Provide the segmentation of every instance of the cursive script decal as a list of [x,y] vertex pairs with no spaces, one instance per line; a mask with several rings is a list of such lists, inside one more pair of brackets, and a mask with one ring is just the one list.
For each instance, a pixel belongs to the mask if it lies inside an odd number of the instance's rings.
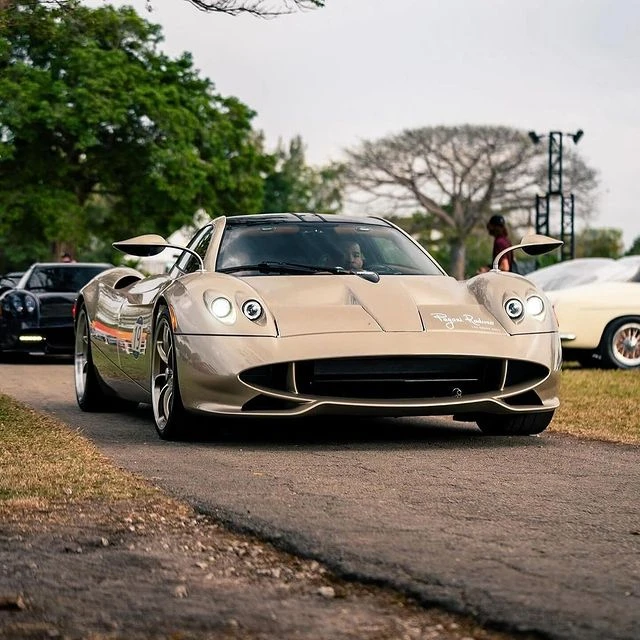
[[494,327],[494,320],[486,320],[470,314],[463,314],[456,316],[450,316],[445,313],[431,313],[431,316],[443,323],[446,328],[453,329],[458,325],[470,325],[477,329],[489,329]]

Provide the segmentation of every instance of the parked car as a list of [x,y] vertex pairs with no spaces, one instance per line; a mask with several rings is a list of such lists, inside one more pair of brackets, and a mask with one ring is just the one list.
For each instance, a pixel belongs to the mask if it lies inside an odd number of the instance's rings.
[[[289,213],[218,217],[198,230],[167,274],[147,276],[130,267],[117,267],[103,272],[81,289],[76,306],[75,388],[78,404],[84,412],[113,408],[119,403],[151,403],[157,432],[162,439],[180,438],[189,413],[231,417],[288,418],[310,415],[449,415],[476,423],[485,434],[536,434],[547,428],[557,407],[561,352],[556,321],[546,296],[521,275],[493,270],[465,281],[456,281],[409,235],[383,218]],[[152,256],[173,245],[151,233],[113,244],[126,254]],[[562,242],[534,234],[513,247],[538,255],[559,246]],[[347,267],[346,247],[359,253],[363,268]]]
[[74,347],[74,324],[72,311],[74,302],[79,290],[90,280],[99,273],[114,266],[108,263],[34,263],[16,280],[5,280],[9,286],[0,294],[0,353],[13,352],[35,354],[61,354],[72,355]]
[[548,292],[558,318],[564,361],[578,361],[582,366],[601,366],[607,368],[632,369],[640,368],[640,256],[628,256],[598,269],[596,276],[590,283],[556,289]]
[[563,261],[528,273],[526,277],[531,280],[538,286],[546,291],[552,291],[596,282],[619,281],[632,281],[637,278],[640,267],[640,255],[632,255],[617,259],[602,257],[587,257]]

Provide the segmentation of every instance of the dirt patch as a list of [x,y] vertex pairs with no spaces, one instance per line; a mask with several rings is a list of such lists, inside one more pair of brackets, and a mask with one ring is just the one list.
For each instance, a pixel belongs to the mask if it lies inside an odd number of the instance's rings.
[[188,640],[251,638],[262,639],[399,639],[496,640],[521,637],[488,631],[468,619],[431,609],[427,610],[394,592],[341,581],[316,562],[293,557],[255,539],[231,533],[205,516],[196,514],[187,506],[169,499],[150,502],[79,503],[54,506],[33,504],[0,505],[0,638],[14,640],[59,638],[65,640],[135,640],[139,639]]

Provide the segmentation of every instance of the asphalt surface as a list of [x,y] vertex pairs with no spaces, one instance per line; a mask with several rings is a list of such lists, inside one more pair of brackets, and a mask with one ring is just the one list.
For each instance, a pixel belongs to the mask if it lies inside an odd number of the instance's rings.
[[365,420],[339,426],[334,419],[261,423],[215,421],[199,426],[187,442],[162,442],[156,435],[149,407],[122,414],[84,414],[77,408],[73,387],[73,367],[69,362],[31,362],[0,365],[0,391],[76,427],[119,466],[145,476],[172,494],[219,518],[232,529],[256,534],[288,551],[323,562],[340,576],[391,586],[427,604],[436,604],[512,631],[537,631],[549,638],[561,640],[640,640],[640,447],[580,440],[545,432],[539,437],[485,437],[470,423],[456,423],[444,418]]

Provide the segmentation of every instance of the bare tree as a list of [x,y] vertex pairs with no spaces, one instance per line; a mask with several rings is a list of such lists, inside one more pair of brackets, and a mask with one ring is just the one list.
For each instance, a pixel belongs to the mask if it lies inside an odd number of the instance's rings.
[[[383,205],[394,215],[423,211],[434,216],[439,231],[447,230],[451,241],[451,257],[450,273],[460,279],[465,275],[465,241],[475,227],[485,223],[489,216],[496,213],[530,219],[535,194],[545,191],[547,164],[543,145],[533,145],[525,132],[505,127],[463,125],[450,127],[440,126],[410,130],[375,141],[364,141],[356,148],[347,150],[347,176],[351,197],[357,202],[375,207]],[[567,164],[572,167],[564,183],[571,192],[584,195],[589,207],[593,201],[588,197],[597,186],[596,174],[574,153],[567,153]]]
[[[186,0],[200,10],[207,12],[219,12],[233,15],[237,15],[243,13],[264,17],[273,17],[294,12],[298,10],[303,10],[319,8],[325,6],[325,0]],[[148,0],[148,4],[152,5],[153,0]]]
[[[238,15],[243,13],[267,18],[290,13],[300,10],[314,9],[324,7],[326,0],[184,0],[204,12],[215,12],[233,15]],[[61,6],[71,6],[78,0],[32,0],[37,3]],[[7,9],[15,4],[15,0],[0,0],[0,10]],[[146,6],[148,10],[153,11],[153,0],[146,0]]]

